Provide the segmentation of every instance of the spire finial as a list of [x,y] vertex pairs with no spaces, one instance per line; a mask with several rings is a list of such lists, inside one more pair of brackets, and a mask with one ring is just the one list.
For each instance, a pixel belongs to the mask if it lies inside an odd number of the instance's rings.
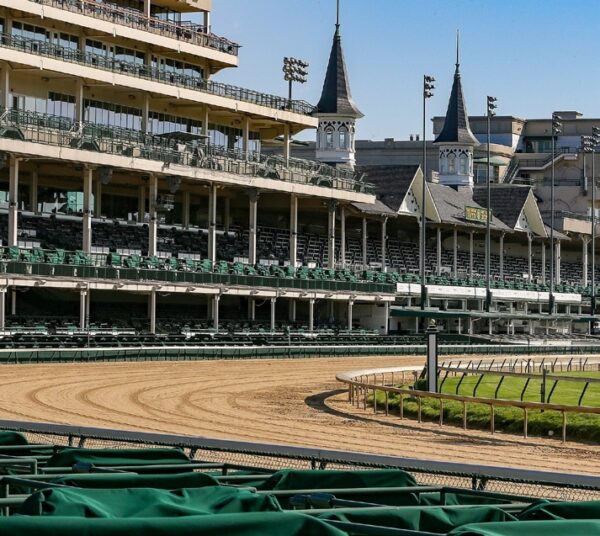
[[460,63],[460,33],[459,29],[457,29],[456,40],[456,70],[458,71]]
[[339,35],[340,21],[340,0],[337,0],[336,19],[336,35]]

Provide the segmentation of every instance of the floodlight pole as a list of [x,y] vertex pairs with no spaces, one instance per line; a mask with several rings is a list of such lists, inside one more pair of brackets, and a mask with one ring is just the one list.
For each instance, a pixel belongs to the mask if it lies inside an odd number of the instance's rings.
[[550,252],[551,256],[550,263],[550,281],[549,304],[549,315],[553,315],[555,312],[555,299],[554,295],[555,277],[555,243],[554,238],[555,216],[555,154],[556,144],[555,137],[560,131],[560,116],[554,113],[553,112],[551,124],[552,144],[551,177],[551,205]]
[[422,145],[423,155],[422,170],[423,174],[422,183],[421,213],[420,246],[420,268],[421,290],[421,310],[426,309],[427,296],[427,292],[425,276],[426,256],[426,190],[427,186],[426,182],[427,168],[426,125],[426,103],[427,99],[433,96],[433,83],[435,79],[429,75],[424,75],[423,84],[423,106]]
[[491,151],[490,147],[491,139],[491,118],[495,113],[496,103],[496,98],[487,95],[487,166],[486,181],[487,205],[486,228],[485,259],[486,299],[486,311],[490,313],[491,307],[491,284],[490,280],[491,276],[491,187]]
[[591,233],[592,237],[591,244],[591,257],[592,255],[591,264],[591,316],[595,316],[596,308],[595,281],[595,246],[596,232],[595,209],[596,193],[595,188],[596,184],[595,177],[595,150],[597,139],[598,141],[597,135],[600,135],[600,130],[594,129],[592,137],[592,177],[591,196],[592,200],[591,223]]

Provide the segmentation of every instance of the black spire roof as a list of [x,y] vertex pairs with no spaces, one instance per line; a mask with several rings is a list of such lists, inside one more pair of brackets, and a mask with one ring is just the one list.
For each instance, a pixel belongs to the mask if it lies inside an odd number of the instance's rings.
[[457,61],[453,84],[447,111],[443,128],[434,143],[456,143],[472,145],[479,145],[479,143],[471,131],[470,127],[465,103],[463,95],[459,68],[458,45],[457,46]]
[[327,114],[337,114],[360,119],[363,115],[354,103],[352,99],[342,47],[338,23],[336,29],[321,97],[317,107],[318,113]]

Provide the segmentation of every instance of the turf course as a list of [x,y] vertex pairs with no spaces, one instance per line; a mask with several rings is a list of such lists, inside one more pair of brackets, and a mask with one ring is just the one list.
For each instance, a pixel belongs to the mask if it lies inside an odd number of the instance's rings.
[[[497,375],[485,375],[477,389],[476,396],[480,398],[497,398],[519,401],[527,378],[513,377],[505,377],[496,397],[495,392],[501,377]],[[600,443],[600,415],[586,414],[568,414],[567,438],[596,443]],[[555,411],[538,411],[530,410],[528,418],[528,431],[530,436],[554,436],[560,439],[562,428],[562,414]],[[523,434],[524,412],[520,408],[498,407],[495,413],[495,427],[497,432]],[[550,400],[551,404],[576,405],[586,382],[559,382]],[[490,429],[490,406],[475,403],[467,403],[467,422],[469,428]],[[467,396],[473,396],[473,391],[480,376],[467,376],[460,384],[457,392],[460,376],[447,378],[442,387],[442,392]],[[444,401],[444,423],[462,425],[463,414],[462,403],[449,401]],[[423,398],[422,403],[422,418],[435,421],[439,419],[439,404],[437,400]],[[541,402],[541,389],[542,381],[540,375],[540,379],[531,379],[523,396],[524,401]],[[581,404],[585,406],[600,407],[600,384],[589,384]],[[404,416],[415,416],[417,412],[416,400],[404,398]],[[600,378],[600,372],[588,372],[556,373],[556,375],[580,376]],[[390,394],[389,401],[390,411],[398,410],[398,397]],[[546,380],[546,401],[555,381]],[[380,409],[384,402],[384,392],[377,392],[377,398]]]

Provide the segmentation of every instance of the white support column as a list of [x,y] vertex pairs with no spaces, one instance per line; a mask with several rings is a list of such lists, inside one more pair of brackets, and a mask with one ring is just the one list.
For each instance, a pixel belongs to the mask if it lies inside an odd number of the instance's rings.
[[362,221],[362,257],[363,269],[367,268],[368,261],[367,256],[367,245],[368,241],[367,226],[367,218],[363,216]]
[[211,33],[211,22],[210,15],[211,15],[210,11],[205,11],[203,12],[204,26],[205,28],[207,33]]
[[16,316],[17,312],[17,291],[15,286],[11,286],[11,316]]
[[182,224],[185,229],[189,228],[190,224],[190,205],[191,193],[188,191],[182,191]]
[[94,214],[97,218],[101,217],[102,213],[102,193],[103,185],[101,180],[97,179],[95,183],[94,200]]
[[145,221],[146,207],[146,186],[143,184],[139,186],[138,197],[138,223],[142,223]]
[[385,318],[385,322],[383,332],[384,336],[389,334],[389,322],[390,306],[389,302],[385,301],[384,304],[385,313],[384,314]]
[[75,119],[78,123],[84,121],[84,86],[83,79],[76,79],[75,96]]
[[93,169],[84,167],[83,174],[83,239],[82,248],[84,252],[88,254],[91,253],[92,239],[92,210],[92,196],[93,174]]
[[289,312],[288,310],[289,316],[289,321],[292,322],[296,322],[297,304],[296,306],[297,303],[295,299],[291,299],[289,302]]
[[144,0],[143,7],[144,16],[149,17],[151,16],[151,0]]
[[252,266],[258,262],[257,255],[258,212],[258,200],[261,193],[257,190],[252,190],[248,192],[249,202],[249,233],[248,256],[248,261]]
[[456,278],[458,277],[458,235],[456,227],[453,231],[453,277]]
[[442,237],[441,228],[437,226],[436,232],[436,236],[437,256],[436,265],[437,275],[440,276],[441,274],[441,269],[442,247]]
[[587,237],[583,237],[582,240],[582,285],[587,287],[588,283],[588,246],[589,240]]
[[348,321],[347,327],[348,331],[352,331],[353,323],[353,301],[351,298],[348,302],[347,311],[347,323]]
[[244,116],[243,123],[243,149],[244,157],[247,161],[249,157],[249,148],[250,126],[250,120],[248,116]]
[[556,240],[556,245],[555,250],[556,254],[555,265],[556,275],[555,279],[557,284],[561,284],[561,242],[560,240]]
[[249,321],[254,322],[256,319],[256,302],[254,298],[250,297],[249,296],[248,303],[248,317]]
[[7,291],[6,287],[4,287],[0,289],[0,331],[4,331],[5,327],[6,307],[6,291]]
[[289,164],[290,154],[290,128],[289,124],[285,123],[284,126],[284,141],[283,154],[286,166]]
[[[11,75],[11,68],[6,62],[2,66],[2,85],[3,107],[6,109],[12,108],[12,103],[10,87]],[[4,32],[7,32],[6,28]],[[7,31],[10,33],[10,30]]]
[[149,295],[148,306],[148,314],[150,322],[150,334],[156,334],[156,290],[152,289]]
[[87,298],[87,290],[81,288],[80,293],[80,330],[83,331],[87,328],[86,324]]
[[214,264],[216,261],[216,220],[217,198],[217,188],[214,184],[209,187],[208,218],[208,257]]
[[544,240],[542,240],[541,243],[541,265],[542,263],[541,274],[542,281],[545,285],[546,281],[546,248]]
[[215,294],[213,300],[213,328],[217,333],[219,330],[219,305],[221,296],[217,294]]
[[499,268],[500,278],[504,278],[504,233],[501,233],[499,243]]
[[458,321],[457,330],[458,334],[462,334],[462,318],[460,317],[459,316]]
[[9,203],[8,226],[8,246],[18,246],[18,205],[19,201],[18,196],[19,170],[19,159],[11,155],[9,166]]
[[309,299],[309,323],[308,327],[309,331],[310,332],[314,331],[314,305],[315,301],[314,298],[310,298],[312,299]]
[[209,136],[209,114],[210,110],[208,106],[206,105],[205,104],[202,123],[203,133],[204,136]]
[[340,258],[341,268],[346,268],[346,217],[345,206],[341,204],[340,211]]
[[157,212],[156,208],[158,193],[158,181],[156,175],[150,175],[149,186],[149,214],[150,218],[149,225],[148,254],[150,256],[155,256],[157,253]]
[[470,230],[469,237],[469,276],[473,278],[474,266],[473,258],[474,254],[474,232]]
[[386,251],[387,239],[386,241],[387,233],[387,217],[384,217],[382,221],[381,232],[381,259],[382,271],[385,272],[387,271],[386,258]]
[[289,246],[290,262],[291,266],[295,268],[297,265],[298,234],[298,197],[293,193],[290,198],[290,241]]
[[[146,93],[143,95],[142,112],[141,128],[142,132],[146,134],[150,132],[150,124],[149,120],[150,110],[150,94]],[[148,51],[147,56],[149,59],[150,54]]]
[[36,212],[38,211],[38,187],[39,171],[37,166],[34,166],[32,172],[29,194],[29,207],[31,211]]
[[270,330],[271,332],[275,332],[276,312],[276,304],[277,298],[275,297],[271,297],[270,302]]
[[532,237],[531,233],[527,233],[528,249],[528,282],[531,283],[532,281],[533,276],[532,269]]
[[331,269],[335,268],[335,232],[336,214],[336,210],[337,202],[333,200],[328,201],[328,268]]

